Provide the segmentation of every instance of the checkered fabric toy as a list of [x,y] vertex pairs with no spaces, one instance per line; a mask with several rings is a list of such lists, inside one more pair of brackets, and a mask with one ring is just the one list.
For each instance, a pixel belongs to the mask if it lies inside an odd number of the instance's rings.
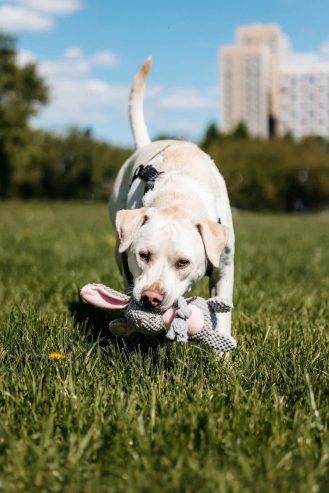
[[200,297],[192,297],[187,299],[180,297],[175,305],[163,313],[159,311],[145,307],[133,298],[121,293],[101,284],[87,284],[80,290],[81,298],[86,302],[102,309],[118,311],[118,318],[111,322],[109,327],[112,333],[126,337],[135,332],[151,335],[166,333],[167,338],[184,343],[191,341],[200,341],[221,352],[226,352],[236,348],[236,342],[234,338],[219,333],[217,313],[229,312],[233,307],[223,299],[216,297],[206,300]]

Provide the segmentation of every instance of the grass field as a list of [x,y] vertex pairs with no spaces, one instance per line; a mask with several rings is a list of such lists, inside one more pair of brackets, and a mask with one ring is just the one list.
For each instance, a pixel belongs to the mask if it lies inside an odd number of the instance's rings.
[[[116,288],[123,287],[114,262],[112,232],[108,223],[106,206],[101,204],[1,203],[0,211],[0,492],[189,492],[287,492],[324,493],[329,491],[329,405],[328,308],[329,224],[328,215],[298,217],[240,214],[235,217],[237,241],[235,304],[233,330],[239,348],[232,354],[221,357],[208,348],[192,344],[185,346],[137,337],[124,342],[109,335],[106,329],[106,315],[79,303],[79,287],[88,282],[104,282]],[[48,354],[54,351],[65,353],[65,359],[58,361],[48,360]],[[199,294],[207,296],[206,283],[196,289]]]

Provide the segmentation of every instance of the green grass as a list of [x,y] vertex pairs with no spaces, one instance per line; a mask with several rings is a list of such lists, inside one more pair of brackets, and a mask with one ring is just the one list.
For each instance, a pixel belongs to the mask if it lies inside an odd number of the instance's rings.
[[[237,240],[235,306],[233,328],[239,348],[232,354],[221,357],[203,346],[170,344],[162,340],[137,337],[124,342],[108,335],[106,315],[80,303],[78,290],[86,282],[104,282],[116,288],[122,287],[109,240],[111,233],[105,204],[2,203],[0,209],[0,491],[11,492],[190,492],[285,492],[326,493],[329,485],[329,410],[328,305],[328,215],[300,217],[240,214],[235,217]],[[58,362],[47,359],[51,351],[62,351],[67,358]],[[208,295],[204,281],[197,290],[202,295]]]

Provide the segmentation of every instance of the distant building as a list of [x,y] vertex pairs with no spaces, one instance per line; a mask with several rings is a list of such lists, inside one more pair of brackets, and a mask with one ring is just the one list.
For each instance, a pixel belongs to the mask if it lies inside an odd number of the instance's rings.
[[289,133],[297,139],[309,135],[329,136],[329,62],[303,58],[298,61],[298,56],[289,54],[290,41],[278,25],[253,25],[238,28],[236,35],[237,44],[232,46],[224,46],[220,49],[222,106],[222,130],[229,133],[241,122],[245,123],[250,133],[255,136],[267,137],[273,134],[283,135]]
[[279,70],[281,59],[285,57],[289,47],[289,40],[282,32],[278,25],[255,25],[239,27],[236,34],[237,45],[222,47],[220,52],[221,64],[222,112],[222,129],[227,132],[233,130],[241,121],[245,123],[250,133],[255,136],[267,137],[275,131],[279,110]]
[[270,78],[270,60],[269,51],[264,47],[253,46],[249,47],[231,46],[222,48],[221,53],[222,83],[222,101],[223,129],[226,133],[232,130],[243,120],[251,134],[263,137],[268,137],[268,113]]
[[279,126],[278,131],[280,135],[289,133],[296,139],[312,135],[329,138],[329,62],[311,61],[307,61],[293,62],[282,65],[280,69],[279,98],[280,102],[279,115]]

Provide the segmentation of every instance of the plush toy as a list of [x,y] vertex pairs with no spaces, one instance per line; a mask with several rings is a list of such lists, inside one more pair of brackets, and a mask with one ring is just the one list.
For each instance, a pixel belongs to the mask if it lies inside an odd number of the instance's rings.
[[218,330],[218,320],[216,314],[230,311],[233,307],[220,297],[215,297],[208,300],[196,296],[187,299],[180,297],[175,305],[162,313],[155,309],[151,309],[139,303],[135,299],[101,284],[87,284],[82,288],[80,293],[83,300],[97,307],[107,310],[117,310],[118,318],[111,322],[109,327],[112,333],[126,337],[134,332],[138,332],[150,335],[165,333],[167,338],[185,343],[189,341],[201,341],[213,348],[222,352],[226,352],[236,348],[236,342],[234,338],[221,334]]

